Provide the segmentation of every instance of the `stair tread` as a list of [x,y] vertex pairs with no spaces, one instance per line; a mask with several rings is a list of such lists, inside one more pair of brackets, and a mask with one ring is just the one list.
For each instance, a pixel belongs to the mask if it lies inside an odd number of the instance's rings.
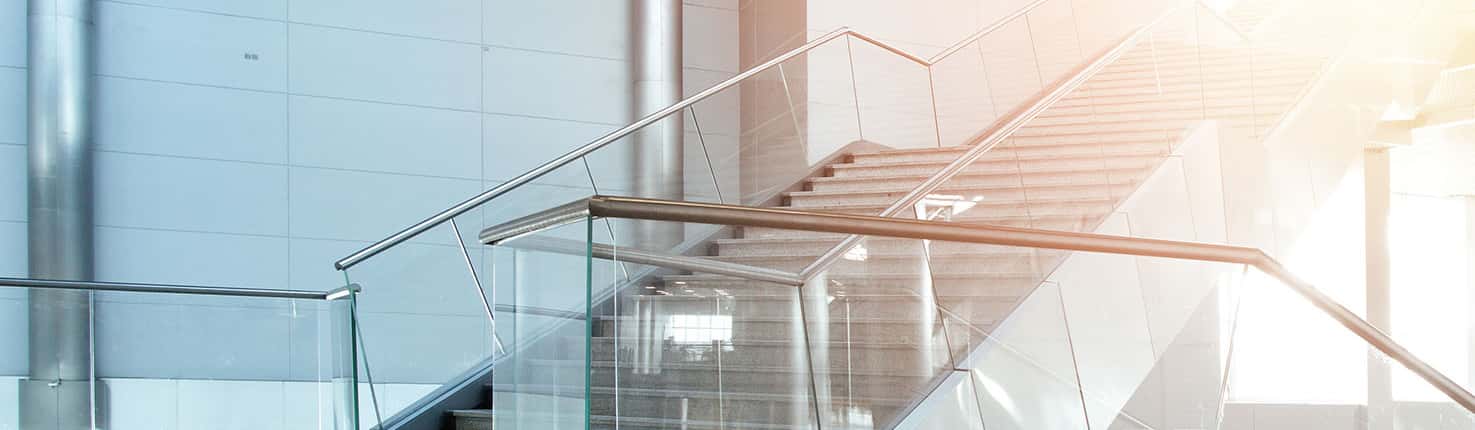
[[[1057,197],[1051,196],[1026,199],[1013,198],[1001,199],[984,199],[976,202],[978,207],[1042,203],[1091,203],[1114,202],[1116,198],[1095,196],[1075,197]],[[909,193],[914,187],[904,186],[888,189],[839,190],[827,191],[795,191],[783,193],[788,197],[866,196],[900,194]],[[944,189],[961,190],[1017,190],[1021,189],[1036,190],[1046,188],[1092,187],[1105,187],[1105,183],[1092,182],[1088,183],[1051,184],[997,185],[990,186],[980,185],[959,185],[939,187],[934,193],[938,192]],[[1122,171],[1136,169],[1117,169]]]
[[[930,175],[904,175],[851,176],[837,177],[831,176],[810,178],[810,182],[821,183],[868,182],[914,180],[919,182],[928,179]],[[1088,172],[1119,171],[1129,171],[1138,169],[1116,168],[1107,168],[1105,169],[1043,169],[1024,173],[1027,175],[1056,173],[1060,170],[1075,172],[1083,171]],[[955,175],[954,179],[961,177],[996,176],[1001,175],[1016,175],[1009,173],[989,173],[964,171]],[[1029,188],[1057,186],[1063,184],[1030,184]],[[904,190],[909,191],[910,187]],[[944,188],[949,185],[945,184]]]
[[[1097,154],[1076,154],[1060,156],[1036,156],[1017,160],[1019,161],[1058,160],[1095,160],[1105,158],[1135,158],[1162,157],[1167,155],[1166,151],[1120,151],[1112,153],[1108,153],[1104,157]],[[905,160],[903,161],[878,161],[839,163],[832,165],[832,169],[858,169],[888,167],[940,165],[945,166],[951,161],[933,160]],[[1013,159],[984,161],[986,160],[974,160],[974,163],[989,162],[1004,162],[1017,161]]]
[[494,418],[495,414],[494,410],[490,409],[461,409],[449,411],[452,415],[458,417],[481,418]]
[[[918,274],[898,272],[889,273],[885,272],[850,273],[841,272],[829,276],[833,278],[849,278],[858,277],[868,279],[882,279],[915,278]],[[674,281],[690,282],[713,281],[725,281],[742,280],[742,278],[731,277],[724,275],[701,274],[699,275],[668,275],[663,279]],[[974,279],[992,276],[991,272],[944,272],[940,273],[934,273],[932,277],[945,279],[949,278]],[[792,298],[792,295],[774,295],[774,297]],[[735,296],[739,297],[756,297],[754,296]],[[1038,276],[1037,273],[1031,276]]]
[[[819,244],[837,244],[836,237],[815,237],[794,236],[788,237],[735,238],[717,239],[713,242],[719,245],[733,245],[763,243],[782,244],[796,244],[800,243]],[[1032,253],[1024,248],[1006,247],[986,247],[979,245],[978,251],[988,250],[987,255],[1005,254],[1014,255],[1031,255]],[[912,243],[919,242],[915,239],[884,237],[867,238],[868,241],[891,241]],[[982,255],[986,252],[977,252]]]
[[[630,426],[635,425],[666,429],[693,428],[748,429],[761,430],[799,430],[813,428],[809,423],[797,424],[749,423],[733,417],[729,417],[723,421],[698,420],[688,419],[624,416],[615,416],[595,414],[589,415],[591,424],[612,425],[617,422],[622,425]],[[872,426],[861,426],[826,424],[824,428],[834,430],[873,430]],[[902,407],[902,403],[888,406]]]
[[[1096,191],[1103,190],[1107,187],[1118,187],[1135,184],[1146,174],[1145,169],[1135,168],[1131,169],[1105,169],[1082,172],[1083,175],[1102,175],[1089,181],[1081,181],[1026,184],[1022,186],[1017,184],[979,185],[963,183],[955,184],[951,183],[938,187],[932,193],[987,192],[1018,191],[1026,190],[1037,193],[1049,191],[1055,192],[1076,191]],[[884,184],[874,184],[870,186],[861,186],[866,182],[883,182],[881,181],[852,181],[857,188],[847,189],[792,192],[789,197],[868,196],[906,194],[927,177],[916,177],[915,182],[891,186]],[[1006,176],[1011,177],[1018,175],[990,174],[966,176],[960,175],[953,177],[954,182],[960,177],[969,178]],[[847,185],[844,181],[818,183],[824,186],[832,186]],[[1029,201],[1045,201],[1064,197],[1038,197]]]
[[[1006,141],[984,151],[984,155],[1006,151],[1028,151],[1033,153],[1048,152],[1040,155],[1025,155],[1023,159],[1033,157],[1054,159],[1063,156],[1059,154],[1051,154],[1047,151],[1063,151],[1070,156],[1088,155],[1097,156],[1103,153],[1109,155],[1115,153],[1130,152],[1131,150],[1116,149],[1094,154],[1082,154],[1078,152],[1068,152],[1073,150],[1078,151],[1083,148],[1096,149],[1142,146],[1159,146],[1165,147],[1172,142],[1166,138],[1155,140],[1124,141],[1114,142],[1058,142],[1027,144],[1019,144]],[[853,154],[851,159],[858,158],[910,157],[936,155],[949,155],[954,159],[974,147],[970,145],[960,145],[941,149],[934,148],[922,149],[903,149]],[[839,164],[852,163],[868,163],[866,162],[849,161]]]
[[[1140,125],[1142,128],[1135,128],[1130,130],[1145,131],[1155,131],[1167,128],[1174,128],[1181,127],[1173,125],[1185,121],[1198,121],[1198,109],[1183,109],[1178,111],[1190,114],[1182,118],[1119,119],[1096,120],[1092,118],[1094,114],[1084,114],[1052,117],[1048,119],[1077,118],[1086,118],[1085,120],[1052,122],[1047,124],[1027,124],[1019,130],[1042,129],[1081,126],[1127,124]],[[1242,119],[1254,116],[1261,117],[1278,116],[1276,112],[1246,112],[1244,113],[1227,113],[1215,114],[1206,119],[1213,120],[1231,120]],[[1166,124],[1166,126],[1153,124]]]
[[[617,391],[621,395],[659,395],[664,397],[718,399],[719,397],[728,400],[808,400],[808,394],[742,392],[684,389],[621,387]],[[544,384],[516,384],[517,392],[536,392],[540,391],[559,392],[565,392],[568,385]],[[591,391],[597,394],[616,394],[616,389],[611,386],[590,386]],[[903,402],[907,399],[884,397],[870,397],[867,401],[898,402]],[[501,391],[506,389],[508,384],[494,384],[495,389]],[[912,393],[905,393],[909,398]]]
[[[963,224],[970,223],[991,225],[1003,221],[1029,219],[1058,221],[1063,220],[1076,219],[1083,215],[1093,215],[1095,212],[1085,212],[1077,214],[1041,214],[1032,216],[1014,215],[984,214],[980,212],[965,212],[954,216],[956,222]],[[878,214],[890,205],[889,203],[883,204],[830,204],[807,206],[776,206],[775,209],[802,211],[835,212],[867,212],[871,214]],[[958,221],[960,217],[968,222]]]
[[[1302,79],[1310,76],[1321,67],[1321,63],[1306,63],[1274,68],[1234,68],[1228,70],[1237,71],[1243,75],[1224,76],[1230,71],[1223,70],[1218,66],[1213,67],[1220,70],[1210,71],[1203,75],[1199,75],[1196,70],[1185,71],[1172,67],[1153,70],[1149,67],[1141,69],[1106,70],[1091,79],[1087,84],[1089,86],[1117,88],[1133,86],[1132,81],[1153,81],[1160,80],[1173,83],[1195,83],[1202,82],[1211,86],[1232,84],[1232,79],[1263,81]],[[1193,62],[1192,66],[1196,67],[1199,65]]]
[[[916,350],[921,343],[912,341],[894,341],[889,339],[885,341],[849,342],[837,340],[828,341],[829,348],[845,348],[875,350]],[[731,345],[735,348],[766,346],[803,346],[796,343],[797,339],[733,339],[723,343],[727,345]],[[588,339],[596,341],[607,342],[617,340],[612,336],[597,336]],[[622,337],[618,338],[621,343],[629,343],[636,342],[642,338],[636,337]],[[980,321],[970,320],[969,323],[975,325],[991,325],[993,321]],[[818,345],[817,341],[809,341],[808,346]]]
[[[806,373],[810,371],[807,367],[722,363],[667,362],[663,361],[657,366],[663,369],[690,370],[720,370],[724,372],[759,372],[782,373]],[[862,368],[848,371],[856,375],[876,376],[913,377],[928,377],[932,375],[906,374],[890,369],[881,369],[873,370]],[[585,359],[545,359],[531,358],[529,362],[537,364],[565,364],[571,367],[584,367]],[[616,364],[614,360],[591,359],[590,365],[600,368],[612,368]],[[620,368],[633,368],[642,366],[631,360],[625,360],[618,363]],[[866,340],[857,340],[850,343],[854,345],[865,344]],[[742,390],[732,391],[725,392],[743,392]],[[594,386],[608,386],[600,384]]]
[[[856,317],[852,317],[842,320],[832,320],[833,323],[872,324],[915,323],[914,319],[896,318]],[[790,323],[797,322],[796,318],[752,316],[754,317],[743,316],[745,317],[736,317],[734,321],[742,323],[772,323],[781,322]],[[633,320],[640,320],[638,316],[624,315],[608,315],[602,314],[596,316],[595,320],[606,321]]]

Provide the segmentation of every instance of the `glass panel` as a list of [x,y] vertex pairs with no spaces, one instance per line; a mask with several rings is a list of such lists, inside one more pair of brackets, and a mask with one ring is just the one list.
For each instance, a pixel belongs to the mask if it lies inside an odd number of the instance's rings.
[[[46,379],[30,379],[24,364],[5,367],[5,376],[0,378],[0,428],[48,428],[58,419],[70,428],[316,428],[355,429],[354,378],[343,366],[354,358],[349,307],[350,297],[335,301],[136,292],[96,292],[34,288],[0,287],[0,314],[9,348],[4,352],[26,354],[27,315],[90,307],[95,327],[90,342],[84,325],[75,344],[57,346],[74,347],[92,359],[92,369],[82,368],[78,374],[43,375]],[[88,411],[89,398],[96,400]]]
[[[1193,47],[1192,14],[1180,11],[1166,16],[1128,52],[1012,134],[938,189],[933,197],[958,200],[949,221],[983,223],[1069,231],[1096,231],[1109,213],[1160,167],[1188,128],[1202,118],[1198,60]],[[1081,57],[1069,30],[1046,31],[1076,20],[1070,4],[1046,4],[1031,12],[1016,34],[1032,43],[1049,47],[1050,58],[1034,58],[1034,51],[1018,55],[1017,46],[1004,40],[1011,34],[1007,26],[980,41],[980,49],[1016,49],[983,57],[985,62],[1024,57],[1037,65],[1026,68],[1034,73],[1029,79],[1015,67],[988,71],[991,84],[1008,75],[1028,83],[1008,87],[1022,91],[1003,103],[997,90],[991,95],[999,106],[1020,104],[1033,99],[1046,83],[1064,76],[1062,64],[1079,65]],[[1051,256],[1040,256],[1031,270],[1037,273],[1053,265]]]
[[1078,17],[1074,13],[1071,0],[1049,0],[1030,11],[1026,16],[1040,73],[1041,81],[1047,89],[1051,84],[1067,76],[1079,68],[1080,64],[1088,58],[1079,47],[1080,40],[1077,28]]
[[[688,149],[699,148],[700,161],[686,164],[685,200],[757,206],[786,206],[810,209],[833,209],[874,213],[881,211],[873,205],[858,205],[834,200],[834,195],[812,195],[806,190],[810,178],[822,174],[824,168],[859,150],[875,147],[861,142],[855,90],[850,67],[851,50],[846,41],[837,39],[747,78],[739,84],[702,99],[686,111]],[[719,259],[797,272],[835,242],[837,236],[759,228],[731,228],[694,224],[658,223],[619,219],[602,219],[606,232],[597,233],[596,241],[636,249],[686,255],[707,255],[703,246],[730,244],[736,238],[778,241],[799,240],[819,243],[814,250],[795,258],[776,259],[759,255],[718,255]],[[609,146],[589,156],[590,164],[606,163],[600,157],[607,151],[630,151]],[[615,195],[644,195],[600,186],[599,193]],[[636,276],[637,269],[621,263],[620,276]]]
[[932,278],[927,261],[926,244],[919,240],[862,240],[831,267],[808,280],[801,292],[819,407],[823,426],[843,426],[849,428],[888,428],[899,419],[911,400],[926,395],[949,367],[952,361],[941,319],[937,312]]
[[[722,202],[733,204],[775,206],[782,203],[783,193],[797,190],[803,179],[816,173],[816,169],[854,151],[861,138],[849,49],[844,38],[834,40],[758,73],[693,105],[689,110],[688,139],[696,138],[699,145],[705,145],[707,158],[701,165],[686,164],[686,169],[710,170],[706,183],[722,190]],[[688,184],[688,200],[692,200],[692,185]]]
[[1028,100],[1034,97],[1044,85],[1030,24],[1027,20],[1014,20],[977,41],[975,48],[982,58],[994,104],[1000,112],[1012,111]]
[[858,98],[862,140],[892,149],[934,148],[939,146],[932,82],[927,66],[921,64],[860,39],[850,39],[851,58],[853,62],[855,89]]
[[930,69],[932,76],[937,106],[937,120],[943,146],[969,145],[997,119],[1007,114],[1014,107],[997,105],[993,96],[987,66],[988,61],[978,47],[980,42],[976,41],[934,63]]
[[[468,267],[468,254],[473,264],[483,259],[480,246],[464,251],[451,224],[446,223],[348,270],[345,276],[369,292],[357,299],[358,334],[362,342],[358,366],[360,380],[372,381],[373,392],[367,391],[367,422],[377,425],[379,420],[386,420],[422,398],[438,390],[472,368],[487,368],[496,343],[477,283]],[[479,225],[481,214],[473,211],[457,219],[474,219],[467,225]],[[461,240],[469,242],[477,232],[462,230]]]
[[[618,172],[630,170],[629,154],[607,148],[599,154],[576,160],[494,199],[477,209],[457,217],[468,245],[477,243],[475,239],[481,228],[503,223],[569,202],[601,193],[629,195],[630,175]],[[424,233],[418,237],[453,238],[449,232],[437,231],[450,228],[444,225]],[[491,188],[501,184],[504,180],[486,183],[486,187]],[[629,144],[623,140],[613,145]],[[511,176],[520,172],[506,172]]]
[[[1018,308],[1066,253],[1055,251],[1026,248],[934,241],[929,244],[929,263],[932,270],[938,304],[960,321],[987,332],[1018,312]],[[953,348],[962,348],[956,355],[962,356],[979,345],[983,338],[971,337],[965,342],[953,342]]]
[[[815,423],[809,358],[797,287],[704,272],[700,270],[679,270],[639,263],[636,253],[659,251],[596,242],[595,272],[625,270],[629,277],[612,277],[592,286],[606,298],[596,295],[595,323],[591,346],[593,366],[591,424],[612,427],[668,428],[697,428],[810,427]],[[657,231],[680,230],[657,224]]]
[[590,279],[608,283],[608,271],[591,268],[586,254],[590,235],[601,230],[600,225],[586,220],[568,224],[509,240],[492,247],[496,301],[496,333],[507,353],[498,360],[493,378],[493,407],[496,425],[511,428],[585,428],[590,399],[588,389]]
[[[1203,83],[1202,96],[1206,119],[1220,120],[1225,129],[1237,136],[1257,137],[1253,126],[1255,116],[1259,115],[1255,83],[1258,68],[1255,64],[1255,52],[1249,41],[1245,40],[1239,32],[1206,8],[1198,8],[1194,10],[1196,30],[1199,38],[1199,54],[1202,65]],[[1294,94],[1300,91],[1302,81],[1290,86],[1283,82],[1279,86],[1282,92]]]
[[[1140,380],[1125,403],[1114,402],[1109,398],[1090,398],[1090,402],[1099,403],[1097,409],[1113,410],[1099,407],[1109,404],[1117,408],[1109,428],[1134,429],[1191,428],[1220,428],[1220,414],[1226,387],[1227,365],[1226,358],[1230,352],[1227,340],[1234,327],[1234,315],[1243,283],[1238,278],[1239,273],[1233,273],[1236,279],[1220,283],[1197,303],[1183,303],[1178,306],[1163,306],[1148,315],[1177,314],[1183,316],[1180,331],[1157,341],[1156,358],[1150,369]],[[1165,324],[1160,323],[1152,326],[1160,330]],[[1166,285],[1172,289],[1181,285]]]
[[976,401],[975,385],[968,371],[949,371],[933,393],[902,419],[895,428],[901,430],[946,428],[951,429],[985,430]]
[[345,296],[329,301],[329,330],[331,330],[331,341],[329,347],[332,352],[331,360],[332,366],[331,392],[334,404],[333,428],[341,430],[361,428],[361,407],[357,364],[360,352],[358,340],[358,322],[355,314],[359,289],[357,285],[351,285]]
[[953,343],[975,346],[964,355],[960,355],[956,366],[969,372],[984,429],[1087,429],[1081,390],[1059,286],[1052,283],[1045,283],[1019,305],[1008,319],[990,328],[973,325],[955,318],[947,318],[949,336],[958,340]]

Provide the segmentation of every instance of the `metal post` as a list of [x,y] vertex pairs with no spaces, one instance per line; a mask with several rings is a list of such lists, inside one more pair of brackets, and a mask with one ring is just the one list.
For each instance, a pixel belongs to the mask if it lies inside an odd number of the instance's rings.
[[[677,103],[682,99],[683,84],[682,27],[682,0],[636,0],[631,15],[631,59],[633,82],[633,118],[637,119]],[[684,122],[681,111],[676,111],[662,120],[651,124],[637,132],[629,146],[632,153],[629,173],[633,178],[632,191],[637,196],[684,201],[683,159]],[[650,221],[636,221],[624,243],[630,246],[655,250],[669,249],[682,241],[683,225]]]
[[[1391,191],[1390,164],[1388,150],[1384,148],[1366,150],[1364,155],[1365,201],[1365,224],[1366,318],[1369,323],[1385,333],[1392,333],[1391,320],[1391,260],[1388,231]],[[1368,388],[1368,429],[1392,428],[1392,387],[1390,363],[1382,360],[1368,360],[1367,366]]]
[[[28,11],[28,113],[29,117],[28,212],[29,273],[32,278],[85,281],[93,279],[93,232],[91,122],[90,112],[93,10],[91,0],[30,0]],[[29,378],[20,383],[21,429],[79,429],[94,428],[91,344],[91,294],[85,291],[32,289],[29,294]]]
[[[1467,302],[1466,327],[1475,327],[1475,196],[1467,195],[1459,197],[1464,201],[1465,238],[1464,242],[1466,255],[1466,282]],[[1467,338],[1466,345],[1467,357],[1475,357],[1475,329],[1467,329],[1466,334]],[[1475,360],[1468,360],[1466,387],[1475,387]]]

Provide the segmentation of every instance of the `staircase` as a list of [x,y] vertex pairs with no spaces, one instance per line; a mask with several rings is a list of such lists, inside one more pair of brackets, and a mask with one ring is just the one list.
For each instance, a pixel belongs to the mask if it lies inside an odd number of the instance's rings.
[[[893,424],[911,403],[927,393],[936,374],[950,367],[949,353],[962,353],[956,337],[965,323],[986,333],[1062,261],[1066,253],[934,243],[927,250],[917,241],[873,237],[803,290],[714,275],[682,274],[662,277],[659,284],[620,295],[618,305],[594,317],[591,426],[597,428],[648,429],[807,429],[818,409],[826,428],[882,428]],[[1251,136],[1262,136],[1287,113],[1327,60],[1256,49],[1251,70],[1248,50],[1185,46],[1169,31],[1142,43],[1017,131],[933,194],[960,196],[975,205],[939,215],[949,221],[1090,232],[1169,156],[1186,131],[1202,120],[1213,120]],[[802,210],[876,215],[965,151],[960,147],[853,153],[806,181],[802,190],[784,194],[782,207]],[[733,238],[714,241],[708,259],[798,272],[837,243],[842,235],[745,227]],[[1227,14],[1239,28],[1252,28],[1272,9],[1251,4]],[[458,429],[491,429],[489,410],[456,411]],[[945,331],[931,311],[933,301],[956,314]],[[582,364],[548,360],[548,373],[582,371]],[[800,308],[809,321],[829,321],[801,328]],[[824,384],[811,385],[810,366]]]

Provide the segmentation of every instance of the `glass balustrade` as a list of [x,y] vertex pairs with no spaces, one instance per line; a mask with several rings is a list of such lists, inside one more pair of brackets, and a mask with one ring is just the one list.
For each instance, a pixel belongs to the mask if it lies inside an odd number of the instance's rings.
[[179,285],[96,283],[60,288],[26,287],[15,279],[0,278],[0,317],[9,323],[3,338],[25,351],[28,313],[43,314],[77,306],[90,307],[95,331],[64,347],[81,349],[92,365],[83,368],[27,369],[24,362],[4,364],[4,377],[0,377],[0,428],[46,428],[57,423],[39,421],[38,415],[60,409],[83,413],[60,414],[62,418],[80,420],[62,424],[74,428],[140,429],[147,428],[304,428],[354,430],[367,427],[372,412],[359,406],[369,398],[355,363],[360,354],[354,311],[359,289],[337,289],[330,294],[301,291],[195,287],[196,293],[179,292]]
[[[568,360],[564,373],[589,375],[587,421],[592,427],[717,428],[1111,428],[1237,428],[1248,419],[1300,423],[1319,428],[1389,422],[1396,428],[1443,428],[1467,425],[1471,415],[1456,402],[1314,307],[1275,277],[1245,264],[1075,251],[1025,293],[992,296],[992,307],[950,308],[936,300],[945,286],[985,298],[1009,271],[983,272],[970,278],[947,281],[938,276],[935,250],[963,242],[864,236],[847,259],[810,278],[785,278],[801,265],[774,258],[689,257],[587,241],[587,265],[606,279],[586,285],[587,295],[602,291],[617,297],[590,313],[588,361]],[[545,249],[576,259],[581,246],[562,239],[539,242],[526,235],[497,242],[496,247]],[[1418,401],[1393,396],[1379,404],[1376,389],[1424,390]],[[1030,255],[1014,251],[977,264],[984,271]],[[560,228],[580,229],[589,222],[581,219]],[[622,281],[619,272],[642,274]]]
[[[1265,185],[1228,176],[1269,163],[1254,143],[1282,138],[1277,128],[1343,45],[1288,45],[1278,36],[1301,15],[1283,11],[1268,22],[1263,7],[1147,2],[1131,7],[1093,0],[1046,0],[1032,3],[928,60],[859,33],[833,33],[696,98],[633,124],[520,178],[483,184],[490,190],[368,260],[349,260],[348,279],[384,291],[382,299],[367,298],[362,314],[369,366],[387,393],[375,407],[377,420],[404,418],[475,375],[492,385],[500,422],[572,426],[660,426],[677,422],[725,429],[728,423],[874,427],[895,424],[915,405],[905,403],[950,381],[977,379],[952,368],[995,340],[994,331],[1053,289],[1062,304],[1068,288],[1051,279],[1073,255],[1064,251],[964,243],[916,241],[768,228],[601,218],[483,247],[475,232],[590,195],[634,196],[693,202],[796,209],[1157,238],[1262,245],[1269,235],[1262,224],[1235,225],[1244,215],[1262,213],[1269,204],[1228,199]],[[650,256],[675,256],[781,272],[799,283],[768,277],[734,282],[729,273],[656,266]],[[1099,423],[1126,392],[1077,398],[1081,422]],[[1023,353],[1008,359],[1074,374],[1078,393],[1090,378],[1060,370],[1059,355],[1043,361]],[[899,337],[893,345],[860,350],[851,335]],[[429,356],[373,355],[373,349],[442,351]],[[564,412],[583,402],[584,422],[569,422]],[[795,383],[801,354],[813,380]],[[860,383],[855,375],[888,375],[886,384]],[[1160,354],[1170,339],[1153,339],[1147,358]],[[1040,387],[1059,403],[1069,388]],[[749,301],[733,295],[740,285],[762,298]],[[746,358],[736,345],[769,349]],[[582,252],[595,256],[587,266],[572,263]],[[744,309],[766,301],[764,313],[750,314]],[[772,370],[763,383],[746,374]],[[569,281],[581,275],[590,281],[576,288]]]

